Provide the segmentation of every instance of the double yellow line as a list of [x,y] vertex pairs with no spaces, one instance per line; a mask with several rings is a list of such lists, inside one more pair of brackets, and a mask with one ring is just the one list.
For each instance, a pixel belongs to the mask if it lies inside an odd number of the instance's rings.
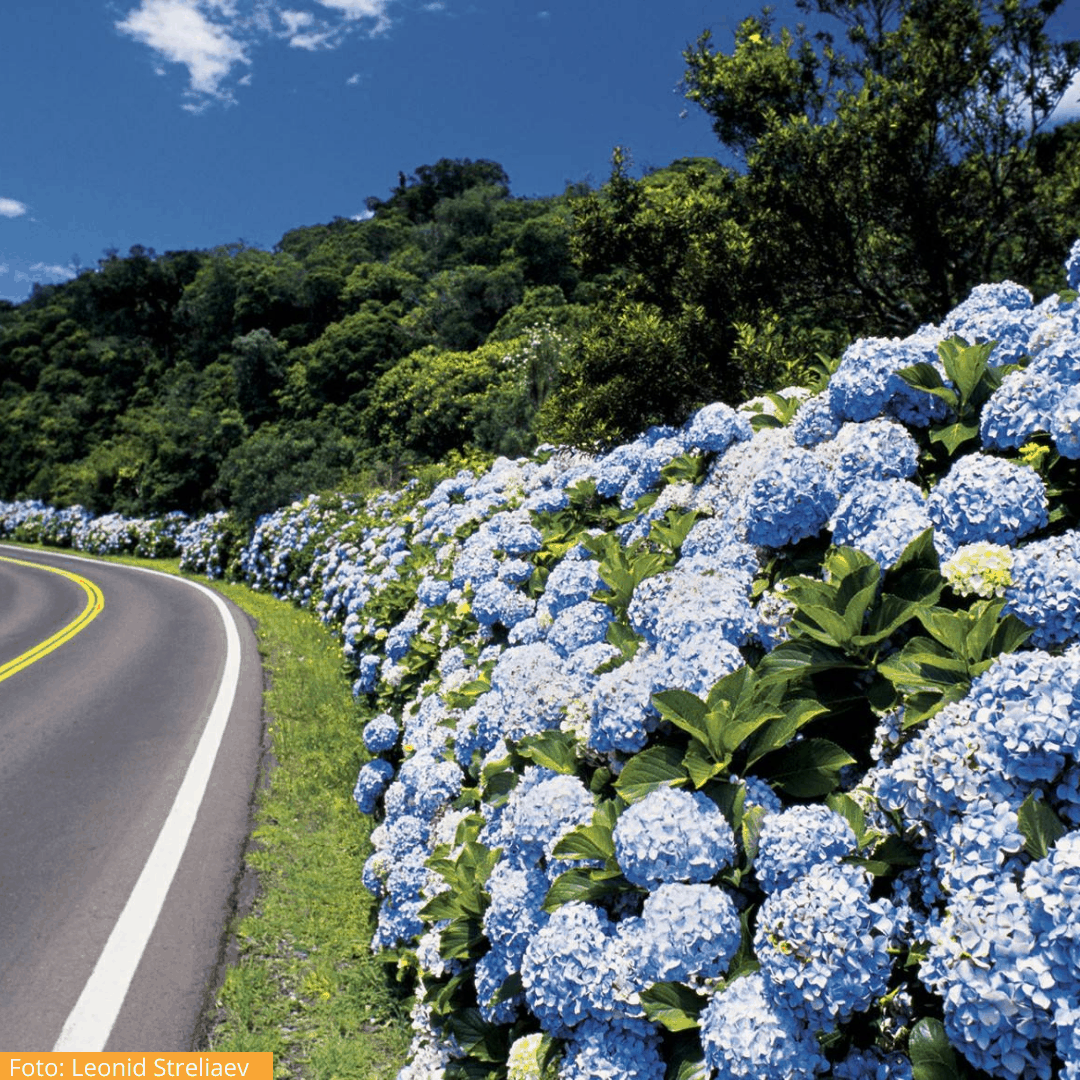
[[76,618],[53,635],[24,653],[0,666],[0,681],[7,679],[53,651],[69,640],[96,618],[103,611],[104,597],[98,586],[82,576],[39,563],[0,556],[0,561],[47,571],[63,576],[79,584],[87,594],[87,605]]

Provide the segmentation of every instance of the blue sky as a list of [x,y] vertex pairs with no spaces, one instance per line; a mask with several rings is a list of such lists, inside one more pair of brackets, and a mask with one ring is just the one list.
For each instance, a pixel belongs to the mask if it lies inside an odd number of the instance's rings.
[[[638,168],[720,151],[704,114],[678,94],[683,50],[708,26],[718,47],[729,48],[735,26],[760,5],[698,0],[77,0],[37,0],[6,5],[0,42],[0,91],[6,104],[0,124],[0,298],[24,299],[33,281],[61,281],[114,247],[123,254],[136,243],[162,251],[210,247],[239,240],[269,248],[290,228],[362,213],[367,195],[386,197],[398,174],[445,157],[490,158],[505,166],[515,195],[554,195],[570,181],[606,179],[612,146],[628,145]],[[1080,3],[1068,0],[1050,25],[1061,37],[1080,37]],[[781,21],[795,21],[792,2],[774,4]]]

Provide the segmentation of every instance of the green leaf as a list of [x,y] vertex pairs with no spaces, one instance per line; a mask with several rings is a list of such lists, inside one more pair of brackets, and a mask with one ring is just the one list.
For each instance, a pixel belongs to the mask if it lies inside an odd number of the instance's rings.
[[809,739],[802,742],[791,744],[771,754],[760,763],[760,771],[787,794],[796,798],[812,798],[826,795],[837,787],[839,771],[846,766],[855,764],[855,759],[838,745],[826,739]]
[[568,775],[574,774],[577,764],[577,741],[572,733],[555,730],[547,730],[535,735],[527,736],[516,744],[516,750],[521,756],[561,774]]
[[601,803],[597,808],[589,825],[576,827],[561,838],[552,850],[556,856],[604,860],[614,859],[615,851],[612,835],[614,825],[619,812],[618,801],[609,799]]
[[909,1037],[908,1049],[913,1071],[913,1080],[959,1080],[955,1053],[940,1021],[924,1017],[914,1027]]
[[949,405],[955,408],[959,401],[957,393],[950,388],[946,387],[936,367],[929,363],[919,363],[899,370],[898,375],[912,388],[922,390],[941,398]]
[[1025,850],[1035,859],[1044,859],[1058,839],[1068,831],[1055,812],[1032,792],[1024,801],[1018,811],[1019,830],[1025,839]]
[[666,1041],[670,1048],[667,1054],[668,1064],[664,1080],[708,1080],[712,1072],[705,1063],[699,1036],[693,1031],[683,1031],[675,1034],[671,1039]]
[[994,656],[1014,651],[1029,638],[1033,632],[1033,628],[1028,626],[1015,616],[1010,614],[1005,616],[998,625],[991,644],[989,654]]
[[930,434],[931,442],[940,443],[945,447],[951,459],[962,445],[978,437],[979,431],[978,424],[957,421],[953,423],[933,428]]
[[783,702],[781,715],[770,720],[748,743],[746,761],[744,767],[748,768],[765,755],[787,744],[800,729],[816,717],[827,712],[829,708],[818,700],[806,698],[796,698]]
[[651,700],[660,713],[661,717],[705,743],[708,738],[708,726],[706,720],[708,708],[705,702],[690,692],[679,689],[672,689],[653,694]]
[[507,1028],[503,1025],[497,1025],[484,1021],[478,1008],[471,1007],[457,1010],[449,1015],[446,1020],[446,1025],[461,1047],[470,1056],[482,1062],[500,1062],[505,1060],[509,1050]]
[[689,777],[682,763],[683,750],[671,745],[658,745],[647,749],[635,755],[627,761],[615,784],[616,791],[628,802],[632,803],[640,800],[657,787],[683,785]]
[[698,1017],[706,1005],[708,999],[698,994],[692,989],[684,984],[676,982],[658,982],[640,993],[641,1004],[649,1020],[660,1023],[670,1031],[675,1032],[698,1028]]
[[728,764],[728,760],[717,761],[704,745],[695,739],[692,739],[682,760],[682,764],[689,776],[695,788],[700,788],[710,780],[722,773]]
[[590,870],[579,868],[574,868],[558,876],[548,891],[543,904],[543,909],[549,913],[566,903],[575,901],[590,902],[600,901],[614,894],[630,891],[634,889],[619,872]]
[[959,394],[961,408],[972,400],[987,371],[989,358],[997,342],[988,342],[969,346],[962,338],[956,337],[940,343],[938,347],[938,353],[948,377],[955,385]]
[[[628,624],[617,620],[609,623],[606,634],[606,640],[620,651],[621,657],[613,658],[615,662],[614,666],[618,666],[624,660],[628,660],[633,658],[641,644],[643,639],[634,632]],[[597,673],[603,673],[598,669]]]
[[471,958],[485,940],[481,920],[477,918],[458,917],[454,919],[440,933],[440,954],[444,959]]
[[843,651],[816,641],[804,639],[794,639],[780,644],[765,656],[757,668],[758,681],[764,684],[789,683],[826,671],[837,669],[863,669],[862,664],[847,657]]
[[832,793],[825,800],[826,805],[845,819],[854,834],[858,848],[862,848],[866,841],[866,829],[865,814],[862,808],[849,795],[842,793]]

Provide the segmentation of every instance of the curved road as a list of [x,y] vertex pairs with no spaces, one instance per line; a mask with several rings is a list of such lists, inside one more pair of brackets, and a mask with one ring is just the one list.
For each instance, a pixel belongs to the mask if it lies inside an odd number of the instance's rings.
[[[223,932],[246,838],[261,745],[261,666],[248,618],[229,605],[231,632],[212,597],[183,580],[102,562],[0,545],[0,1050],[190,1051],[221,951]],[[205,796],[185,803],[193,823],[186,845],[175,827],[177,793],[190,791],[189,764],[197,753],[210,770]],[[144,946],[126,907],[138,882],[141,896],[156,889],[165,899],[144,918],[149,936]],[[23,668],[11,663],[83,616],[83,625],[74,635]],[[43,569],[47,565],[87,579],[100,589],[104,607],[87,622],[91,592],[74,579]],[[216,723],[228,719],[215,757],[207,757]],[[116,956],[126,956],[132,974],[125,993],[123,980]],[[226,667],[226,656],[239,655],[239,673]],[[41,564],[30,568],[3,559]]]

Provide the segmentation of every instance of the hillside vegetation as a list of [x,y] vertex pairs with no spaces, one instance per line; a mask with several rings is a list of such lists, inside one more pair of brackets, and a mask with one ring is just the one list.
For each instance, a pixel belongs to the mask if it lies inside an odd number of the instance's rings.
[[626,149],[615,148],[610,179],[598,189],[572,183],[560,196],[520,198],[496,162],[444,159],[400,176],[387,198],[368,197],[369,218],[294,229],[269,252],[236,244],[205,251],[112,253],[65,285],[41,287],[22,305],[0,304],[0,495],[134,514],[231,509],[246,522],[308,490],[397,481],[416,465],[457,452],[520,453],[544,439],[593,448],[613,445],[654,423],[681,423],[706,401],[734,402],[772,386],[811,381],[811,368],[861,335],[904,335],[950,311],[976,283],[1011,279],[1027,283],[1039,297],[1063,286],[1060,256],[1080,230],[1080,125],[1045,126],[1080,64],[1080,46],[1051,44],[1044,27],[1057,2],[819,0],[804,7],[834,18],[833,37],[775,27],[767,15],[743,21],[729,54],[715,49],[706,33],[684,55],[686,96],[711,117],[729,164],[689,158],[636,178]]

